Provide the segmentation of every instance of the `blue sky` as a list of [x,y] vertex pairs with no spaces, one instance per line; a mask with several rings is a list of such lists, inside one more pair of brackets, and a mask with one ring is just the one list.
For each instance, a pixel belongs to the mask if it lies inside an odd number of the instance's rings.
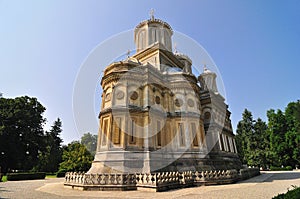
[[[62,137],[66,143],[79,138],[85,132],[77,132],[73,118],[72,99],[73,88],[81,65],[89,54],[97,45],[113,35],[134,28],[140,21],[149,18],[149,9],[154,8],[156,17],[168,22],[174,30],[181,32],[192,38],[204,47],[213,59],[221,73],[226,91],[227,102],[232,113],[232,120],[234,129],[244,109],[248,108],[253,114],[255,118],[260,117],[266,121],[266,111],[271,108],[282,109],[290,102],[299,99],[300,71],[300,1],[260,1],[256,0],[250,1],[227,0],[173,1],[72,1],[63,0],[39,1],[13,1],[0,0],[0,92],[4,93],[4,97],[14,97],[23,95],[34,96],[47,108],[45,115],[48,121],[47,129],[58,116],[63,120],[63,130]],[[87,129],[83,130],[96,133],[97,129]]]

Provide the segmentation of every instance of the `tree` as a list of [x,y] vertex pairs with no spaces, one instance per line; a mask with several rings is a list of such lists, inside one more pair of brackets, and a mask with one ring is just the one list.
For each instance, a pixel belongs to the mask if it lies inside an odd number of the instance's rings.
[[253,127],[254,131],[254,133],[252,137],[251,142],[256,143],[249,149],[252,151],[248,152],[252,155],[251,156],[249,160],[250,165],[261,167],[265,169],[268,167],[269,163],[269,158],[270,154],[269,149],[269,143],[270,143],[268,134],[267,133],[267,124],[260,118],[258,118],[255,122]]
[[289,165],[295,167],[296,165],[300,165],[300,101],[298,100],[297,102],[293,102],[289,103],[285,110],[286,126],[287,124],[287,131],[285,135],[285,141],[287,145],[288,148],[286,152],[287,152],[287,160],[289,163]]
[[45,120],[42,115],[46,109],[40,104],[36,98],[32,98],[27,96],[19,97],[14,99],[0,98],[0,165],[5,173],[8,168],[22,170],[29,170],[33,168],[38,162],[38,152],[42,150],[43,146],[41,145],[44,136],[43,127]]
[[268,160],[269,154],[269,138],[266,131],[267,129],[267,124],[258,117],[257,121],[253,120],[252,113],[246,109],[245,109],[242,120],[238,123],[236,139],[238,152],[239,152],[242,162],[250,166],[254,166],[266,168],[269,162]]
[[59,165],[59,164],[62,160],[62,148],[61,143],[62,145],[62,139],[60,138],[60,134],[62,131],[61,126],[62,128],[62,123],[59,117],[54,123],[49,132],[46,132],[45,139],[44,138],[45,149],[44,151],[40,153],[39,158],[40,161],[38,167],[37,165],[37,170],[50,172],[54,173],[54,172],[58,171]]
[[286,144],[285,139],[285,135],[287,131],[287,126],[286,119],[282,111],[278,109],[276,113],[272,108],[271,110],[267,111],[268,123],[268,132],[270,136],[270,144],[271,158],[271,162],[273,166],[287,166],[288,164],[288,156],[286,153],[288,149],[288,147]]
[[95,155],[97,144],[97,135],[92,135],[92,134],[88,132],[89,133],[85,133],[81,138],[81,144],[85,145],[88,150],[89,150],[93,157]]
[[253,122],[254,124],[252,113],[246,109],[245,109],[242,116],[242,120],[240,121],[239,122],[237,126],[237,133],[236,138],[235,136],[238,152],[240,156],[242,163],[247,164],[248,162],[248,158],[249,154],[248,153],[249,151],[250,135],[254,134],[253,133]]
[[60,164],[59,170],[64,172],[71,171],[86,171],[90,168],[93,158],[91,154],[84,145],[77,141],[75,141],[68,144],[68,146],[64,148],[62,158],[63,163],[62,161]]

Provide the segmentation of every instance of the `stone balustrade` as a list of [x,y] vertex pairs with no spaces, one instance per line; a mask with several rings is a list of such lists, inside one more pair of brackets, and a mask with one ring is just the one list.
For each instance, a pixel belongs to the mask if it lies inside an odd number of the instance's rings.
[[243,169],[239,171],[233,169],[231,170],[192,171],[176,172],[162,172],[146,173],[124,174],[116,174],[111,173],[97,174],[87,174],[74,172],[70,172],[66,173],[65,177],[65,181],[64,185],[74,188],[78,188],[84,190],[146,190],[162,191],[175,188],[179,188],[191,186],[195,186],[215,184],[224,184],[231,183],[237,181],[241,179],[245,179],[259,174],[259,169]]

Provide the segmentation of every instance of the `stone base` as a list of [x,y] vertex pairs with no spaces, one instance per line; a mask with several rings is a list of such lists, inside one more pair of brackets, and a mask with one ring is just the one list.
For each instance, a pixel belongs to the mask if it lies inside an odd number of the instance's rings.
[[226,184],[233,183],[239,180],[246,179],[260,174],[259,169],[257,168],[253,168],[249,169],[234,170],[204,171],[195,171],[173,172],[138,173],[134,174],[115,174],[109,173],[103,174],[66,173],[64,187],[69,188],[83,190],[112,191],[123,191],[134,190],[151,191],[155,192],[188,187],[195,186],[209,185],[216,184]]
[[242,165],[237,154],[233,153],[223,152],[210,152],[208,155],[204,153],[187,151],[182,153],[178,152],[172,152],[158,153],[146,151],[133,151],[129,152],[123,151],[106,151],[108,152],[97,153],[90,169],[87,173],[89,174],[106,173],[143,173],[160,172],[177,171],[181,172],[186,171],[227,170],[236,169],[238,170],[242,168]]

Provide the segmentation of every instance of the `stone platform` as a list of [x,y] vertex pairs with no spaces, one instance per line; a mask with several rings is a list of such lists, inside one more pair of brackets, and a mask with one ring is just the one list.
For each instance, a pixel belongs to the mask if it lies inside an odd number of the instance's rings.
[[242,169],[238,171],[234,169],[230,170],[200,171],[169,172],[140,173],[130,174],[119,174],[115,173],[93,174],[70,172],[66,173],[64,185],[67,188],[83,190],[114,191],[140,190],[156,192],[188,187],[205,185],[226,184],[233,183],[242,179],[246,179],[260,174],[259,169],[255,168],[248,168],[246,169]]

